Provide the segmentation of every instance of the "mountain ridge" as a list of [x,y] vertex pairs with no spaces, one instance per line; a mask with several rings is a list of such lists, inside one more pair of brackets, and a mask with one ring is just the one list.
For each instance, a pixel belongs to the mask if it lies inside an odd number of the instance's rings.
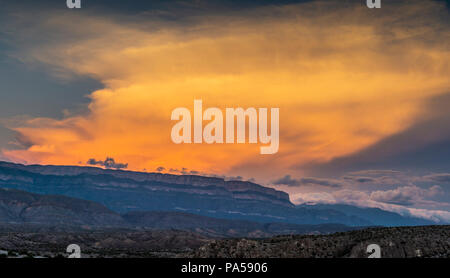
[[121,170],[105,169],[97,167],[83,166],[67,166],[45,165],[26,165],[0,161],[0,167],[4,167],[21,170],[42,175],[67,176],[77,176],[83,174],[92,174],[99,175],[104,174],[113,176],[119,178],[128,178],[140,182],[160,182],[196,186],[200,187],[215,186],[227,188],[230,192],[236,192],[238,197],[240,192],[251,191],[258,192],[270,195],[280,200],[279,204],[293,206],[289,199],[289,195],[285,192],[262,186],[253,182],[233,180],[225,181],[225,179],[216,177],[208,177],[197,175],[177,175],[160,173],[131,171]]
[[100,204],[93,202],[64,196],[35,194],[15,189],[8,189],[0,188],[0,222],[5,223],[29,223],[51,225],[82,225],[105,226],[123,226],[125,222],[122,217]]
[[[120,170],[111,170],[92,167],[27,165],[4,162],[0,162],[0,188],[11,188],[39,194],[47,194],[60,195],[92,201],[102,204],[116,213],[123,214],[134,211],[173,211],[189,213],[216,218],[253,221],[263,223],[269,223],[280,222],[294,224],[314,224],[337,223],[352,226],[395,225],[427,225],[435,223],[424,219],[405,217],[395,214],[397,221],[383,221],[382,217],[375,223],[371,221],[372,215],[361,213],[348,213],[340,209],[329,207],[296,206],[290,202],[287,193],[249,182],[233,181],[226,181],[222,179],[188,175],[189,176],[152,173],[145,173]],[[367,211],[376,214],[374,210]]]
[[0,188],[0,227],[7,225],[11,230],[18,229],[30,230],[30,225],[43,229],[52,227],[70,231],[88,229],[94,230],[105,229],[151,230],[174,230],[194,232],[200,235],[216,238],[231,237],[242,237],[261,238],[284,234],[324,234],[341,231],[353,230],[358,228],[338,224],[304,225],[281,223],[262,223],[240,220],[220,219],[180,212],[155,211],[151,212],[141,212],[135,211],[120,215],[95,202],[57,195],[46,195],[36,194],[14,189],[6,189]]

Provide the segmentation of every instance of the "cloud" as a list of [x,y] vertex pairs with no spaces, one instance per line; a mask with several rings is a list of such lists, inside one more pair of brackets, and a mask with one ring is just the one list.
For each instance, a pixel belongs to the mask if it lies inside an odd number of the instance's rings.
[[158,167],[157,167],[156,171],[159,172],[165,171],[165,167],[160,166]]
[[[314,203],[337,204],[347,204],[362,207],[366,207],[379,208],[388,211],[394,212],[404,216],[417,217],[427,219],[439,223],[450,223],[450,211],[446,210],[432,209],[414,208],[405,206],[402,204],[387,202],[383,201],[403,201],[399,203],[403,203],[407,199],[406,203],[413,198],[417,201],[421,201],[417,197],[416,192],[411,194],[415,196],[411,198],[405,197],[398,198],[397,196],[402,193],[384,192],[379,192],[373,196],[370,193],[359,191],[345,189],[333,192],[324,192],[302,193],[296,194],[292,196],[295,204]],[[374,200],[372,197],[379,197],[383,195],[383,200],[381,201]],[[440,190],[439,188],[433,188],[432,192]],[[409,189],[403,191],[415,191],[410,189]],[[404,193],[402,194],[407,195],[412,193]]]
[[448,109],[446,109],[450,104],[450,89],[437,96],[432,97],[424,101],[421,116],[416,119],[414,124],[406,129],[385,138],[357,152],[339,157],[337,157],[328,162],[315,164],[310,166],[310,170],[312,174],[316,173],[338,174],[344,172],[370,168],[389,168],[398,170],[435,171],[446,171],[450,170],[450,119]]
[[[230,176],[215,174],[206,174],[206,176],[218,178],[224,179],[226,181],[242,181],[245,179],[241,176]],[[257,181],[253,178],[248,178],[250,179],[246,179],[246,181],[252,182],[256,182]]]
[[299,186],[308,185],[313,185],[311,186],[317,185],[329,187],[341,187],[342,185],[341,181],[333,179],[317,178],[310,178],[312,177],[297,179],[292,179],[290,175],[286,175],[286,176],[272,182],[272,184],[277,185]]
[[314,178],[301,178],[300,180],[300,184],[305,185],[319,185],[329,187],[341,187],[342,185],[343,184],[339,181],[334,179]]
[[326,204],[335,204],[336,200],[334,196],[330,193],[326,192],[316,192],[312,193],[305,193],[307,194],[301,193],[293,195],[294,203],[299,204],[315,204],[319,203]]
[[391,170],[382,170],[378,169],[380,170],[364,170],[352,172],[351,172],[346,175],[357,176],[363,175],[370,176],[381,176],[388,175],[392,176],[393,175],[402,174],[402,172],[401,171]]
[[351,190],[346,189],[338,191],[337,191],[332,194],[335,198],[337,203],[359,203],[362,201],[366,201],[370,199],[370,195],[366,192],[362,191]]
[[[33,142],[22,149],[7,149],[2,153],[10,159],[46,164],[72,164],[108,154],[119,160],[128,161],[130,169],[156,169],[160,165],[180,169],[189,161],[189,167],[197,171],[258,178],[266,181],[288,169],[301,176],[307,164],[324,162],[357,152],[410,127],[425,113],[423,104],[429,98],[448,91],[449,51],[446,47],[449,29],[441,19],[443,3],[417,1],[387,4],[383,13],[375,14],[359,3],[350,7],[338,1],[316,1],[305,4],[276,5],[236,12],[228,15],[190,18],[187,24],[179,24],[156,17],[121,17],[63,12],[20,17],[8,23],[13,38],[10,44],[17,48],[13,55],[28,65],[43,65],[59,78],[83,75],[95,78],[105,87],[90,93],[87,112],[67,116],[61,119],[37,118],[26,120],[11,127],[27,142]],[[195,98],[202,99],[205,107],[279,107],[282,112],[280,122],[280,152],[272,157],[260,156],[255,145],[175,145],[170,141],[171,111],[178,107],[191,107]],[[239,166],[252,164],[247,168]]]
[[402,215],[425,218],[440,223],[450,223],[450,189],[446,186],[448,182],[446,173],[434,174],[424,174],[422,175],[405,172],[385,170],[369,170],[350,173],[346,173],[343,177],[336,179],[336,183],[341,184],[341,187],[313,187],[289,186],[286,188],[295,204],[309,203],[346,204],[364,207],[373,207],[398,213]]
[[427,189],[423,189],[416,186],[405,186],[403,187],[399,187],[395,189],[386,191],[375,191],[370,194],[370,199],[379,202],[395,204],[406,206],[411,206],[421,202],[427,197],[432,197],[441,192],[441,186],[433,186]]
[[292,179],[290,175],[287,175],[279,179],[272,182],[275,185],[283,185],[294,186],[298,186],[300,185],[300,181],[296,179]]
[[187,168],[184,168],[184,167],[180,169],[172,168],[170,168],[169,171],[170,173],[174,173],[178,174],[187,175],[190,173]]
[[439,182],[450,183],[450,173],[442,173],[438,174],[434,174],[425,176],[424,179],[427,180],[427,179],[430,180]]
[[[187,168],[184,167],[180,169],[172,168],[169,169],[168,172],[176,174],[187,175],[199,175],[209,177],[219,178],[228,181],[240,181],[244,180],[242,176],[230,176],[214,174],[195,170],[191,170]],[[247,179],[247,181],[253,182],[256,180],[253,178],[249,178],[251,179]],[[164,169],[160,171],[163,171],[166,169],[164,167],[159,167]]]
[[372,183],[377,181],[377,179],[375,178],[370,177],[356,176],[345,176],[344,179],[358,182],[359,183]]
[[128,167],[128,163],[124,164],[125,163],[116,163],[114,159],[114,158],[107,157],[105,160],[106,161],[98,161],[93,158],[90,158],[87,162],[86,164],[91,165],[95,165],[102,166],[108,169],[125,169]]

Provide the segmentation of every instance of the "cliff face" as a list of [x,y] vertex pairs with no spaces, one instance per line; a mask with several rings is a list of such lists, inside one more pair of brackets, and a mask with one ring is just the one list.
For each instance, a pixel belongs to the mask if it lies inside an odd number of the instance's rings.
[[[287,193],[264,187],[255,183],[239,181],[225,181],[224,179],[191,175],[173,175],[157,173],[147,173],[117,170],[108,170],[92,167],[25,165],[0,162],[0,187],[16,189],[39,194],[50,194],[67,196],[97,202],[118,213],[125,213],[131,211],[183,211],[213,217],[250,220],[265,222],[274,222],[285,221],[293,223],[304,223],[305,219],[286,220],[296,216],[297,211],[290,201]],[[313,220],[314,224],[324,222]]]
[[[150,173],[104,169],[93,167],[63,166],[23,165],[4,162],[0,162],[0,179],[4,180],[9,178],[2,173],[1,168],[15,169],[46,176],[60,176],[73,177],[83,175],[105,175],[116,178],[124,182],[117,182],[113,185],[125,187],[133,186],[132,183],[136,182],[150,190],[176,191],[185,192],[189,192],[197,194],[212,194],[227,195],[233,198],[266,201],[280,205],[292,207],[293,205],[290,201],[287,193],[253,183],[244,181],[226,181],[221,178],[208,177],[193,175],[176,175],[156,173]],[[164,185],[182,185],[189,186],[189,190],[178,187]],[[21,179],[27,182],[27,178],[19,175],[14,177],[14,179]],[[28,179],[28,182],[32,180]]]

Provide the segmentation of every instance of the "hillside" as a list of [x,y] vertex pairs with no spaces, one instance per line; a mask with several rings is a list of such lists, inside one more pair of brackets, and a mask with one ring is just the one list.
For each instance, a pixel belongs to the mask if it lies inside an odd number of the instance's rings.
[[107,228],[135,230],[174,230],[195,232],[200,235],[217,238],[230,237],[245,237],[260,238],[283,234],[322,234],[355,229],[341,224],[304,225],[281,223],[261,223],[249,221],[238,220],[220,219],[180,212],[131,212],[120,215],[95,202],[55,195],[43,195],[30,193],[13,189],[0,189],[0,224],[6,230],[10,225],[16,231],[21,231],[21,226],[24,231],[29,231],[30,225],[35,229],[45,228],[62,229],[67,231],[85,229],[103,229]]
[[48,257],[67,257],[66,249],[67,245],[75,243],[80,245],[83,257],[146,258],[297,258],[345,258],[350,257],[367,258],[366,248],[370,244],[376,243],[381,247],[381,258],[450,258],[450,226],[430,226],[387,228],[375,228],[324,235],[280,236],[259,240],[243,238],[235,239],[219,240],[186,231],[167,230],[161,231],[149,230],[143,231],[123,229],[108,229],[78,230],[46,228],[32,226],[27,228],[14,226],[3,227],[0,224],[0,257],[31,257],[39,256]]
[[368,244],[378,244],[381,249],[381,258],[410,258],[417,257],[440,258],[450,258],[450,226],[418,226],[416,227],[374,228],[326,235],[314,236],[307,235],[303,236],[281,236],[260,240],[236,239],[213,241],[194,252],[189,256],[204,258],[324,258],[338,258],[347,257],[368,258],[366,251]]
[[11,223],[15,224],[26,223],[31,223],[45,225],[68,225],[75,226],[79,225],[102,226],[122,226],[126,224],[122,217],[108,209],[104,206],[95,202],[82,200],[63,196],[44,195],[34,194],[22,191],[11,189],[0,189],[0,223]]

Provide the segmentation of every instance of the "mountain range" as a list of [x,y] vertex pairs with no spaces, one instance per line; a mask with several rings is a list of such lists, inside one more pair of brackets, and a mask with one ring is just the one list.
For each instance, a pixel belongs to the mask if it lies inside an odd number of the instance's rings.
[[46,195],[36,194],[14,189],[0,189],[0,227],[13,231],[20,227],[21,230],[30,231],[38,227],[43,228],[58,227],[64,230],[94,229],[95,230],[116,229],[139,230],[169,230],[190,231],[205,236],[217,238],[224,237],[246,237],[259,238],[285,234],[325,234],[338,231],[347,231],[355,229],[341,224],[302,225],[283,223],[263,223],[241,220],[220,219],[180,212],[147,211],[147,212],[133,211],[121,215],[108,209],[103,205],[90,201],[58,195]]
[[[349,226],[379,226],[429,225],[434,223],[424,219],[408,217],[374,208],[362,208],[344,205],[303,205],[297,206],[291,203],[287,193],[246,181],[227,181],[223,179],[193,175],[174,175],[158,173],[148,173],[105,169],[93,167],[25,165],[4,162],[0,162],[0,188],[14,189],[42,195],[57,195],[61,198],[65,197],[76,198],[68,200],[79,200],[81,208],[74,208],[72,212],[77,213],[79,209],[93,205],[86,201],[95,202],[99,212],[105,213],[105,209],[118,216],[117,221],[126,221],[124,218],[126,214],[131,222],[139,218],[143,221],[150,218],[139,216],[135,213],[174,212],[225,220],[240,220],[263,224],[272,223],[281,223],[299,225],[339,224]],[[35,197],[43,201],[45,197]]]

